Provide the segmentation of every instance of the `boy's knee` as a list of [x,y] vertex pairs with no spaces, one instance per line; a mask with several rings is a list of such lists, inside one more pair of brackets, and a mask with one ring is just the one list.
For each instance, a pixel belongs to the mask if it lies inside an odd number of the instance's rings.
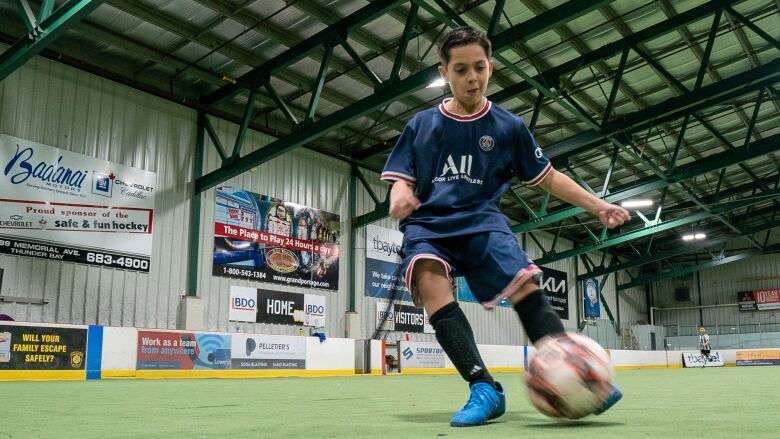
[[415,262],[413,275],[414,275],[416,280],[422,277],[428,277],[432,276],[437,277],[442,276],[446,278],[447,276],[444,265],[441,261],[434,259],[420,259]]
[[509,297],[510,302],[514,305],[518,303],[524,299],[529,295],[535,291],[540,290],[539,284],[532,280],[525,283],[513,293]]
[[429,311],[437,309],[453,300],[452,289],[452,285],[444,266],[440,261],[431,259],[416,261],[413,273],[413,282],[411,291],[414,304],[417,306],[424,306]]

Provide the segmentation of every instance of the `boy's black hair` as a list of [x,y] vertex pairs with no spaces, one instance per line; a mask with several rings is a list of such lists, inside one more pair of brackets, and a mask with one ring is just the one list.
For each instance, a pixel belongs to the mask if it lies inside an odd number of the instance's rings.
[[462,26],[454,29],[445,34],[440,40],[438,46],[438,52],[442,64],[446,66],[450,60],[450,50],[455,47],[476,43],[480,45],[484,50],[489,59],[492,55],[492,46],[491,42],[484,33],[467,26]]

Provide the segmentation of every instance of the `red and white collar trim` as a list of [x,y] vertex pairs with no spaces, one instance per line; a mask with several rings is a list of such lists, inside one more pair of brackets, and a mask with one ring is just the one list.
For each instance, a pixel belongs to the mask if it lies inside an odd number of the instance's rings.
[[473,121],[478,119],[482,117],[490,111],[492,104],[489,100],[485,99],[485,103],[481,109],[474,113],[469,115],[460,115],[452,113],[446,110],[445,105],[448,101],[452,100],[454,98],[448,98],[444,100],[438,107],[440,111],[444,116],[448,117],[457,121],[464,122]]

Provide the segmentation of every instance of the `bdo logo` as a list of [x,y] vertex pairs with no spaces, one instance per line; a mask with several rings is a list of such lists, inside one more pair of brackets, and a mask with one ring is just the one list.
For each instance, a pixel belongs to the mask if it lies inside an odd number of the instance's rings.
[[324,315],[324,306],[320,305],[307,304],[305,310],[306,314],[313,315]]
[[233,300],[232,307],[233,309],[244,310],[256,310],[256,301],[253,299],[249,299],[241,297],[235,297]]

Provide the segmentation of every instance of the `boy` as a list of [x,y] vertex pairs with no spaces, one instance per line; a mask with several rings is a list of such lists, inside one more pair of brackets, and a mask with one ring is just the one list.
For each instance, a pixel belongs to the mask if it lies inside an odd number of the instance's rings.
[[702,366],[703,369],[706,365],[710,354],[711,349],[710,338],[708,334],[707,335],[706,330],[703,326],[699,327],[698,344],[702,358],[703,361]]
[[[470,385],[470,399],[464,408],[452,417],[451,426],[478,426],[505,413],[505,398],[501,384],[495,382],[482,361],[469,323],[452,295],[451,276],[456,273],[464,275],[475,295],[489,309],[505,298],[511,301],[530,340],[534,342],[547,335],[565,332],[563,325],[539,288],[540,270],[519,247],[506,218],[499,209],[499,199],[506,191],[514,174],[529,186],[537,185],[566,201],[584,208],[612,229],[630,218],[627,210],[600,200],[554,169],[520,118],[493,104],[484,97],[493,66],[490,41],[481,33],[469,27],[460,27],[445,34],[439,44],[440,74],[449,84],[454,97],[431,109],[420,112],[408,123],[389,157],[381,178],[392,183],[390,198],[390,216],[400,220],[400,228],[404,233],[402,267],[415,304],[425,306],[439,342],[461,375]],[[602,411],[616,402],[620,395],[618,389]]]

